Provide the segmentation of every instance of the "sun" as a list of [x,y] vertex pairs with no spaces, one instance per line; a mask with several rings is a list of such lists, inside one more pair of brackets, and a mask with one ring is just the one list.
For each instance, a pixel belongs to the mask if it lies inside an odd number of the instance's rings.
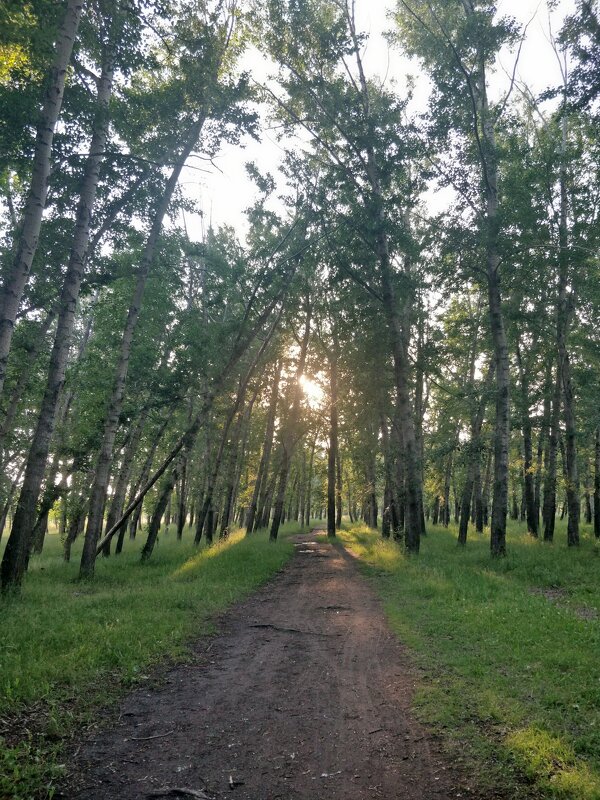
[[321,405],[324,395],[323,390],[318,383],[312,379],[304,375],[302,375],[299,380],[305,395],[309,404],[313,409]]

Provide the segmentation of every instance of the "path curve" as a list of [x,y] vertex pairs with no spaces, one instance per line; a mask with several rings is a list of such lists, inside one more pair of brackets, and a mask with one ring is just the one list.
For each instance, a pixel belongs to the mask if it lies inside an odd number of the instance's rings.
[[435,739],[415,721],[410,708],[414,680],[406,652],[388,628],[378,599],[344,548],[314,539],[314,534],[295,538],[296,555],[274,580],[222,617],[221,634],[198,643],[194,662],[168,670],[163,686],[136,690],[123,701],[118,719],[109,729],[101,728],[82,747],[72,767],[78,777],[75,785],[57,796],[74,800],[136,800],[151,797],[176,797],[175,789],[193,790],[186,797],[240,800],[360,800],[368,798],[422,800],[470,796],[464,782],[448,762]]

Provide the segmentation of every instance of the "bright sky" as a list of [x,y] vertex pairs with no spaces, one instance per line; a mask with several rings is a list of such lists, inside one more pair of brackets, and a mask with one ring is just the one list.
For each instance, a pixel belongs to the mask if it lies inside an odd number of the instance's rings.
[[[209,174],[187,168],[182,178],[184,191],[201,204],[207,226],[211,219],[214,227],[224,224],[232,225],[242,232],[246,229],[244,210],[252,204],[256,191],[254,185],[247,177],[244,166],[247,161],[254,161],[262,171],[274,172],[282,154],[281,147],[269,131],[264,131],[261,144],[248,140],[245,147],[225,146],[215,162],[218,169],[211,169]],[[519,62],[517,76],[535,93],[560,82],[560,73],[556,57],[550,43],[550,18],[545,0],[498,0],[498,14],[512,16],[522,25],[529,23]],[[407,73],[419,76],[418,68],[395,50],[390,50],[381,33],[392,26],[386,16],[387,10],[396,4],[392,0],[355,0],[359,27],[370,35],[364,56],[365,66],[369,74],[396,81],[399,89],[403,87]],[[502,53],[498,70],[494,80],[494,87],[500,94],[508,86],[514,63],[514,54]],[[551,25],[555,33],[560,29],[563,17],[573,8],[573,0],[561,0],[552,14]],[[258,53],[251,53],[247,58],[245,67],[261,77],[265,76],[265,61]],[[198,240],[202,238],[202,225],[199,216],[186,215],[186,223],[191,238]],[[417,106],[426,107],[428,87],[427,79],[417,79],[415,97]]]

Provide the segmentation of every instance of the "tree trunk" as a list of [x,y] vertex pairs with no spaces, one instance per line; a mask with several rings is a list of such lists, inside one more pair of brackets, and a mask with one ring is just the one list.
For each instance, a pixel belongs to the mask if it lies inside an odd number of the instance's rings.
[[180,455],[172,471],[165,481],[159,492],[157,503],[151,517],[148,529],[147,539],[142,550],[141,557],[143,562],[148,560],[152,553],[157,540],[160,524],[179,474],[182,464],[183,455]]
[[442,521],[445,528],[449,526],[451,516],[450,505],[450,493],[452,473],[453,463],[453,454],[451,451],[447,459],[444,477],[444,496],[443,500],[444,504]]
[[543,509],[544,541],[551,542],[554,536],[556,513],[557,454],[558,450],[559,429],[561,398],[561,389],[560,366],[557,362],[554,395],[553,400],[550,427],[545,458],[545,475],[543,497]]
[[489,366],[484,385],[482,395],[479,400],[478,405],[471,415],[471,436],[469,444],[468,456],[467,473],[460,504],[460,516],[458,540],[458,544],[465,545],[467,540],[468,525],[471,514],[471,504],[474,493],[479,490],[480,476],[481,446],[481,432],[487,404],[487,395],[494,376],[495,366],[493,361]]
[[3,592],[20,585],[29,553],[38,500],[46,466],[60,395],[62,390],[79,294],[85,266],[87,248],[89,243],[91,219],[96,197],[100,168],[107,142],[109,121],[108,107],[112,90],[114,66],[112,52],[106,50],[100,79],[98,83],[97,106],[89,152],[84,170],[83,181],[76,214],[75,228],[69,261],[61,294],[57,326],[44,395],[28,456],[24,479],[11,532],[2,563],[1,574]]
[[597,426],[595,434],[595,447],[594,470],[594,533],[596,538],[600,540],[600,426]]
[[[138,478],[133,487],[131,488],[127,505],[129,506],[136,495],[139,488],[147,483],[158,446],[171,419],[169,414],[163,421],[158,431],[152,438],[152,444],[144,462]],[[132,514],[129,529],[129,539],[133,541],[136,537],[137,529],[141,519],[142,509],[142,504],[140,503]],[[117,545],[115,551],[118,555],[122,550],[127,526],[127,519],[115,531],[118,535]]]
[[[130,481],[133,468],[134,458],[138,448],[148,414],[148,408],[143,408],[131,434],[123,455],[123,460],[115,486],[115,490],[107,517],[106,530],[110,530],[122,514],[127,487]],[[110,541],[101,552],[106,556],[110,554]],[[117,548],[117,552],[121,553],[125,528],[123,526],[122,531],[123,537],[118,537],[121,544],[121,549]]]
[[310,454],[307,481],[306,497],[305,516],[305,525],[309,528],[312,508],[312,488],[314,464],[314,458],[318,433],[318,431],[316,432],[312,442]]
[[1,541],[4,530],[12,502],[20,481],[24,467],[24,464],[22,464],[15,478],[12,482],[4,505],[0,514],[0,541]]
[[537,538],[538,534],[538,519],[536,511],[535,502],[532,437],[531,419],[529,413],[529,386],[527,370],[524,368],[520,344],[517,338],[516,349],[517,361],[519,373],[523,443],[524,469],[523,495],[525,516],[527,523],[528,533]]
[[97,461],[90,499],[90,508],[80,568],[80,577],[87,578],[93,576],[96,554],[97,543],[102,527],[102,513],[107,492],[113,448],[125,392],[125,388],[133,339],[138,321],[147,280],[155,257],[163,222],[178,182],[184,164],[197,142],[205,119],[200,119],[193,127],[181,152],[176,155],[176,163],[171,172],[155,213],[139,269],[135,288],[124,329],[112,393],[105,421],[102,443]]
[[562,385],[565,428],[566,460],[566,492],[568,515],[567,538],[569,546],[579,546],[579,525],[580,509],[578,465],[577,461],[575,403],[572,382],[570,359],[567,346],[570,312],[570,299],[568,294],[569,272],[568,207],[566,153],[567,135],[567,120],[566,109],[567,97],[565,92],[562,125],[561,163],[559,179],[560,187],[559,256],[559,280],[557,310],[557,344]]
[[253,533],[258,509],[261,504],[259,500],[264,490],[266,494],[266,484],[269,471],[274,434],[275,422],[279,392],[279,387],[283,365],[280,360],[275,370],[275,376],[270,398],[261,458],[246,523],[246,535]]
[[282,448],[282,454],[278,480],[278,485],[269,537],[272,542],[277,539],[283,513],[284,498],[294,449],[299,438],[299,429],[302,392],[300,379],[304,372],[306,361],[311,331],[312,307],[308,292],[305,301],[305,326],[304,333],[300,348],[292,392],[292,404],[287,422],[281,438]]
[[336,459],[336,529],[340,530],[342,525],[343,507],[342,475],[342,466],[339,445],[339,436],[338,439],[338,445]]
[[13,428],[15,418],[23,395],[31,379],[33,370],[42,345],[45,341],[46,336],[56,316],[56,312],[52,309],[44,319],[37,334],[33,346],[28,349],[25,360],[21,365],[19,376],[8,401],[0,429],[0,466],[4,468],[4,457],[3,453],[6,440]]
[[239,466],[244,457],[247,430],[252,410],[260,389],[260,384],[258,384],[244,412],[240,411],[236,425],[230,441],[230,454],[225,487],[225,499],[220,528],[220,538],[226,538],[230,532],[229,528],[235,501],[236,488],[239,478]]
[[539,523],[541,507],[543,464],[543,459],[550,427],[551,404],[552,382],[552,360],[548,359],[547,365],[545,371],[542,419],[538,439],[537,447],[536,470],[534,489],[535,499],[536,519]]
[[328,458],[327,465],[327,536],[334,539],[336,535],[336,465],[338,450],[338,382],[337,347],[335,343],[330,359],[330,418]]
[[279,474],[279,463],[281,459],[280,454],[277,460],[277,465],[267,485],[264,501],[264,506],[259,509],[259,513],[257,517],[257,522],[255,530],[262,529],[268,527],[271,515],[272,506],[278,474]]
[[[37,248],[43,213],[46,203],[50,171],[53,138],[62,103],[66,76],[83,9],[83,0],[68,0],[65,15],[58,31],[53,62],[46,88],[44,101],[38,123],[30,187],[24,211],[15,257],[3,288],[0,310],[0,395],[3,388],[16,317]],[[18,577],[14,582],[9,578],[9,585],[18,585]]]
[[225,421],[218,449],[213,466],[209,473],[205,495],[196,522],[196,527],[194,543],[199,546],[204,529],[209,520],[213,520],[213,503],[215,490],[225,451],[229,438],[229,431],[240,406],[243,402],[246,386],[245,382],[240,382],[236,399]]
[[382,537],[387,538],[393,530],[395,535],[400,527],[400,520],[397,505],[397,498],[398,492],[395,480],[394,467],[394,463],[387,420],[385,415],[381,412],[380,417],[380,424],[382,439],[382,446],[384,462],[385,481],[384,492],[384,518],[386,509],[388,510],[387,519],[382,520]]
[[432,523],[435,527],[438,525],[440,509],[440,499],[439,494],[436,494],[433,507],[432,514]]
[[[216,395],[233,368],[254,341],[258,333],[264,329],[275,308],[285,295],[298,262],[291,261],[289,270],[284,277],[283,288],[276,293],[254,320],[250,330],[244,336],[245,326],[240,329],[228,359],[218,376],[214,381],[210,391],[206,392],[204,401],[194,420],[171,450],[159,468],[143,487],[125,511],[122,517],[106,534],[96,550],[96,557],[107,539],[110,539],[142,502],[146,494],[162,476],[180,453],[190,451],[194,445],[199,432],[205,421],[206,414],[210,411]],[[282,306],[261,345],[247,375],[252,374],[269,344],[281,318]],[[256,297],[255,289],[246,305],[244,321],[247,321]]]
[[[406,465],[405,544],[408,552],[419,553],[422,528],[422,494],[421,471],[410,393],[410,368],[408,356],[410,321],[408,317],[409,302],[403,303],[403,317],[397,299],[388,241],[386,215],[378,162],[373,144],[375,135],[367,137],[365,148],[367,177],[371,191],[375,229],[375,250],[380,270],[382,304],[392,343],[397,408]],[[361,48],[352,19],[349,15],[349,19],[359,77],[364,117],[369,127],[373,126],[370,102],[370,93],[361,58]]]

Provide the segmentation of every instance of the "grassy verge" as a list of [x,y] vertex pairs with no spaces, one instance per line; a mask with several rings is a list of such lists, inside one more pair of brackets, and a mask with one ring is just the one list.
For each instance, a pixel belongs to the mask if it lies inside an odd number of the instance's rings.
[[512,797],[535,796],[576,800],[599,800],[600,791],[600,550],[586,528],[580,550],[567,549],[563,529],[551,547],[528,537],[519,524],[512,523],[508,534],[509,557],[496,561],[490,560],[487,538],[473,537],[464,550],[456,548],[456,530],[431,529],[418,558],[406,557],[394,543],[384,543],[377,534],[357,526],[341,534],[344,542],[358,555],[382,597],[391,624],[401,640],[411,648],[424,676],[415,701],[420,717],[441,732],[453,750],[468,761],[478,785],[495,797],[492,788],[502,786]]
[[148,680],[150,668],[163,659],[185,659],[189,641],[213,630],[211,617],[255,590],[283,566],[294,550],[284,534],[293,532],[288,528],[275,546],[261,533],[247,540],[239,533],[209,549],[197,549],[185,539],[178,543],[173,535],[163,536],[150,563],[141,565],[138,546],[111,559],[99,559],[94,582],[77,583],[78,559],[75,551],[70,565],[63,564],[58,537],[50,536],[43,556],[34,558],[21,597],[2,602],[2,635],[0,641],[0,722],[6,738],[0,738],[0,799],[27,800],[37,796],[51,797],[55,780],[61,774],[60,759],[70,738],[89,720],[100,706],[109,704],[134,682]]

